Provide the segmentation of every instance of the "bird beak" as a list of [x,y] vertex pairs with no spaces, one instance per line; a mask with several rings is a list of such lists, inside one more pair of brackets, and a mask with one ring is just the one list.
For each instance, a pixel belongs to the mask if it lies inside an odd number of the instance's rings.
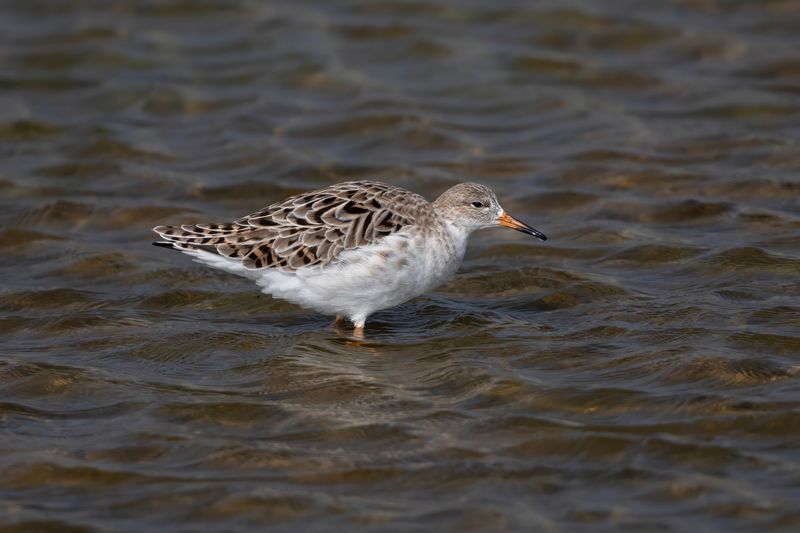
[[533,228],[529,225],[505,213],[503,213],[498,220],[498,225],[516,230],[536,237],[543,241],[547,240],[547,237],[541,232]]

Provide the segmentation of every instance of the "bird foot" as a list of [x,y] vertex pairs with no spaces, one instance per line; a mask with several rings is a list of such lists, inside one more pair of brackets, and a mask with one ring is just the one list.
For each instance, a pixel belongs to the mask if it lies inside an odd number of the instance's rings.
[[[352,333],[353,341],[348,341],[348,345],[352,343],[360,346],[365,339],[364,328],[363,322],[362,324],[355,324]],[[331,326],[337,330],[337,332],[342,329],[346,322],[346,318],[338,314]]]

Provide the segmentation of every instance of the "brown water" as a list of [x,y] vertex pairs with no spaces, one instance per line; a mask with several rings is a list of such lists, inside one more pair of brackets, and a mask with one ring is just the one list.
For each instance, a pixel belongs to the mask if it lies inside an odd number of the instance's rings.
[[[800,526],[800,84],[800,3],[795,0],[545,1],[540,2],[116,1],[6,0],[0,6],[0,519],[3,531],[168,530],[455,530],[798,530]],[[549,235],[546,244],[511,231],[485,231],[474,238],[462,269],[449,285],[407,304],[374,315],[362,347],[328,326],[332,319],[268,298],[247,281],[194,264],[187,257],[150,246],[154,224],[230,220],[296,192],[356,177],[381,179],[434,197],[454,182],[474,179],[494,187],[507,209]]]

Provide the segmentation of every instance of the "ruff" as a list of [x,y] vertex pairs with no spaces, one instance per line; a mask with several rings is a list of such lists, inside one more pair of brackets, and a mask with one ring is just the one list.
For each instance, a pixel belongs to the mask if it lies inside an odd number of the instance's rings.
[[480,184],[464,183],[452,187],[431,204],[419,195],[401,188],[374,181],[353,181],[294,196],[230,223],[171,226],[158,226],[153,229],[163,239],[153,244],[179,250],[212,267],[253,279],[263,292],[322,313],[347,317],[353,322],[356,336],[362,336],[366,318],[376,311],[398,305],[443,283],[455,273],[461,263],[471,232],[488,227],[505,226],[546,240],[545,235],[505,213],[491,189]]

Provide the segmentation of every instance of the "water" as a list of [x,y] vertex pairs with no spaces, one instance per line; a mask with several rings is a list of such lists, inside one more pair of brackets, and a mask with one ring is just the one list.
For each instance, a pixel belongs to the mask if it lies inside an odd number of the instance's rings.
[[[0,10],[0,519],[4,531],[175,530],[493,530],[797,530],[800,526],[800,141],[800,4],[793,0],[426,2],[89,1],[71,2],[3,1]],[[363,346],[330,327],[331,319],[258,294],[250,282],[199,266],[182,255],[150,246],[154,224],[230,220],[297,192],[357,177],[381,179],[433,197],[457,181],[474,180],[493,186],[507,210],[550,236],[546,244],[507,229],[476,234],[457,278],[430,294],[372,317]]]

